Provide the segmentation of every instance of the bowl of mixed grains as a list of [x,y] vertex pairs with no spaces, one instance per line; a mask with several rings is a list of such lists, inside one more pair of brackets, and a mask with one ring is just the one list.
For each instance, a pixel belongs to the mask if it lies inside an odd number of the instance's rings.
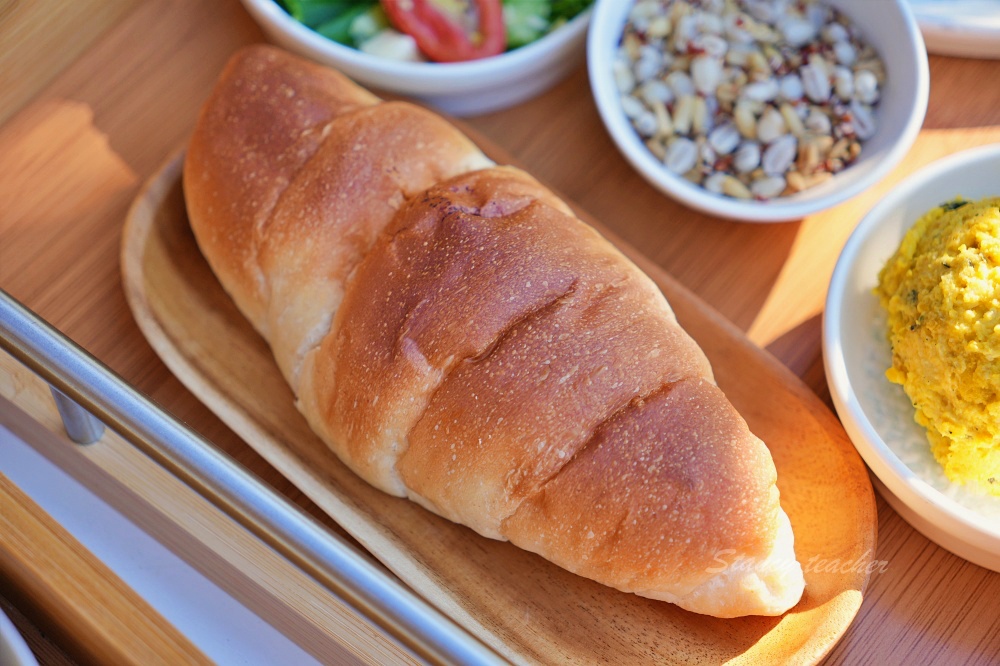
[[929,86],[927,58],[920,32],[907,4],[897,0],[597,0],[588,37],[588,69],[596,104],[608,131],[624,156],[653,186],[690,207],[713,216],[752,222],[775,222],[799,219],[842,202],[878,182],[903,158],[917,136],[926,111]]

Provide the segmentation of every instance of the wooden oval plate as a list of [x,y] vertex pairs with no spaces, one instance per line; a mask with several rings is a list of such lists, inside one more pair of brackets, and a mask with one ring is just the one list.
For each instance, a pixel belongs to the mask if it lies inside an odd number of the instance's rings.
[[266,345],[229,300],[200,253],[188,226],[180,178],[182,159],[179,154],[148,182],[130,211],[123,236],[122,261],[124,287],[135,318],[152,347],[179,379],[255,450],[409,586],[502,655],[515,663],[813,663],[821,659],[844,633],[859,609],[875,551],[876,515],[873,492],[864,465],[833,414],[799,379],[772,357],[748,341],[742,333],[647,260],[589,219],[658,283],[672,304],[681,323],[702,346],[712,363],[719,385],[770,449],[777,468],[781,502],[794,525],[796,552],[805,569],[807,584],[803,600],[781,618],[752,617],[724,620],[690,613],[672,605],[622,593],[577,576],[508,543],[493,541],[438,517],[408,501],[383,495],[349,471],[308,428]]

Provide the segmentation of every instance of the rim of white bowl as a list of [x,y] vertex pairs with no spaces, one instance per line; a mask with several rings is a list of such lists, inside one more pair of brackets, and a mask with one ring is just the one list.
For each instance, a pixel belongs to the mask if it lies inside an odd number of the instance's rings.
[[38,666],[37,660],[25,640],[9,617],[0,610],[0,656],[5,656],[13,660],[13,666]]
[[983,518],[980,514],[950,498],[924,481],[892,451],[868,418],[861,406],[850,380],[840,333],[842,323],[841,314],[846,287],[860,251],[891,210],[899,206],[908,196],[956,168],[971,168],[983,162],[1000,162],[1000,143],[962,151],[940,159],[924,167],[898,184],[864,216],[852,233],[840,254],[832,276],[824,309],[823,336],[824,363],[831,394],[838,412],[845,425],[860,431],[860,442],[854,439],[854,445],[876,475],[898,499],[955,538],[966,540],[965,535],[957,534],[956,525],[994,541],[993,548],[1000,544],[1000,530],[982,522]]
[[363,68],[376,75],[415,79],[417,83],[462,85],[481,84],[484,77],[504,76],[509,70],[518,71],[535,63],[549,51],[572,39],[575,34],[586,30],[593,8],[589,8],[562,26],[538,40],[519,48],[492,57],[456,63],[408,62],[376,57],[327,38],[294,19],[273,0],[241,0],[256,9],[262,17],[269,21],[272,28],[278,30],[286,37],[303,43],[313,49],[337,58],[356,68]]
[[914,142],[924,121],[929,95],[929,67],[923,38],[912,11],[903,0],[892,0],[900,13],[906,32],[906,42],[915,66],[914,103],[898,138],[866,175],[844,184],[835,177],[827,184],[815,189],[813,193],[828,189],[828,193],[803,199],[791,197],[765,202],[747,202],[712,194],[701,187],[668,172],[640,141],[622,111],[610,66],[617,43],[627,18],[627,12],[621,8],[625,5],[631,6],[633,0],[596,0],[587,40],[588,72],[596,104],[605,126],[624,157],[645,178],[658,189],[688,206],[713,216],[748,222],[767,223],[792,221],[831,207],[850,199],[881,180],[901,161]]

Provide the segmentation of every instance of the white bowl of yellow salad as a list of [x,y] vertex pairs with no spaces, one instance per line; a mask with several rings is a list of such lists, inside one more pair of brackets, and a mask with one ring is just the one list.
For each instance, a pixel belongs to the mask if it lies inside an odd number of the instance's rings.
[[471,116],[497,111],[521,103],[547,90],[584,62],[584,45],[592,0],[242,0],[244,6],[275,44],[335,68],[369,88],[411,98],[454,116]]
[[[899,383],[899,351],[890,340],[890,314],[881,304],[877,288],[882,291],[887,267],[898,261],[897,250],[904,244],[903,255],[910,251],[912,237],[908,232],[930,216],[976,209],[975,203],[1000,195],[1000,143],[960,152],[931,164],[897,185],[861,220],[843,249],[831,279],[824,315],[823,338],[825,368],[832,399],[845,429],[874,475],[875,486],[894,509],[924,535],[950,551],[980,566],[1000,572],[1000,494],[986,490],[979,484],[954,479],[933,451],[927,429],[915,419],[922,397],[910,397]],[[910,331],[919,336],[934,336],[930,322],[939,318],[934,299],[914,290],[913,297],[929,321],[915,320]],[[996,410],[1000,397],[995,394],[978,407]],[[997,382],[992,365],[976,363]],[[941,380],[925,375],[940,390],[947,390]],[[941,276],[954,262],[942,257]],[[996,258],[983,263],[997,271]],[[956,402],[963,390],[956,385]],[[990,243],[984,238],[980,242],[985,249]],[[991,290],[1000,290],[994,279]],[[993,311],[984,318],[996,318]],[[1000,205],[992,213],[1000,214]]]

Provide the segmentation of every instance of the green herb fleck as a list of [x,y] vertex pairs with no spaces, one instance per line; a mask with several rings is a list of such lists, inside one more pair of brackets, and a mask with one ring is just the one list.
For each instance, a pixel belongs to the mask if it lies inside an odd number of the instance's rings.
[[945,211],[952,211],[962,207],[969,203],[968,201],[960,199],[957,199],[940,204],[939,207]]

